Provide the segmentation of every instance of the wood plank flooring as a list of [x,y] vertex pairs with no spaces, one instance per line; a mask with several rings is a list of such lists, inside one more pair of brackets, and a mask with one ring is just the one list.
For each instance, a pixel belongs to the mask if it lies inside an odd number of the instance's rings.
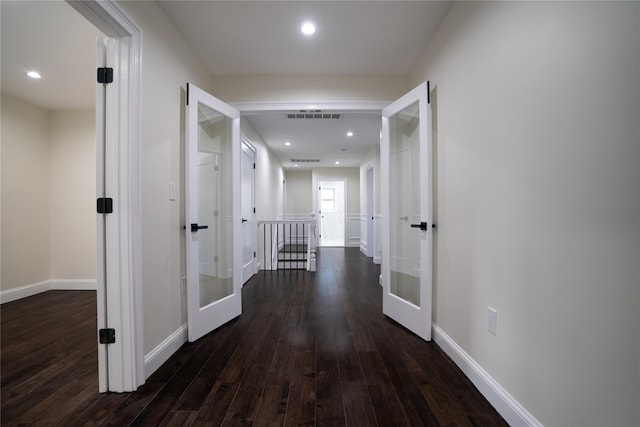
[[194,343],[187,343],[135,393],[97,394],[97,378],[95,334],[95,293],[83,291],[52,291],[1,306],[1,424],[6,426],[39,424],[73,426],[119,426],[132,425],[155,426],[251,425],[262,426],[421,426],[505,426],[505,422],[434,343],[426,343],[381,314],[381,289],[378,283],[379,269],[355,248],[319,248],[318,253],[318,272],[286,271],[259,273],[243,287],[243,315]]

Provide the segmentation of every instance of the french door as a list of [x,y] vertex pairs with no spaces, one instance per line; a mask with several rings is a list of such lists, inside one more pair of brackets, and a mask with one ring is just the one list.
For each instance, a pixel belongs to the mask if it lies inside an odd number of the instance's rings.
[[428,85],[426,81],[384,109],[382,115],[381,176],[382,180],[383,240],[382,272],[383,294],[383,313],[426,340],[431,340],[432,280],[432,173],[431,114],[428,99]]
[[185,228],[186,236],[188,328],[189,341],[194,341],[241,314],[242,259],[240,201],[240,112],[188,82],[187,86],[185,172],[186,178]]

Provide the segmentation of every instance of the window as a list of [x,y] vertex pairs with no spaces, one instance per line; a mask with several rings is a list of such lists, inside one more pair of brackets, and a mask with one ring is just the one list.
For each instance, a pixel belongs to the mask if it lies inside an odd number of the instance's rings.
[[321,189],[321,206],[320,208],[322,212],[336,212],[335,189],[333,188],[329,188],[327,189]]

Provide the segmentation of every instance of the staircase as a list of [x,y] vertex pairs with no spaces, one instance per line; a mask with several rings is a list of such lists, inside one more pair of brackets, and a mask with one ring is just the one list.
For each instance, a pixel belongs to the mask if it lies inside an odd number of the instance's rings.
[[315,223],[315,216],[312,214],[303,219],[267,221],[258,221],[258,239],[259,265],[261,270],[281,270],[298,269],[316,272]]
[[308,245],[304,244],[288,244],[278,251],[278,269],[307,269],[307,265]]

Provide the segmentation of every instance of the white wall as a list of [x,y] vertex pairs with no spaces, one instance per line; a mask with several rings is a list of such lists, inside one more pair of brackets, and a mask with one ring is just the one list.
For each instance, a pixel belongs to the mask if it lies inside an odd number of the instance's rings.
[[307,215],[311,213],[313,209],[312,196],[313,183],[312,182],[312,170],[286,170],[285,174],[287,198],[287,214]]
[[[640,78],[640,3],[592,2],[469,2],[454,4],[411,76],[412,87],[427,79],[431,81],[436,130],[437,184],[434,301],[434,321],[542,424],[550,426],[640,426]],[[487,305],[498,310],[497,336],[487,333]]]
[[[184,89],[187,81],[207,90],[211,85],[211,77],[185,41],[155,2],[128,2],[118,2],[143,30],[142,56],[141,121],[142,132],[141,155],[142,215],[142,248],[144,352],[149,354],[186,323],[186,295],[181,293],[181,277],[186,275],[185,259],[184,204]],[[176,201],[169,201],[169,186],[171,182],[175,183],[179,193]]]
[[80,288],[95,289],[96,267],[95,184],[95,136],[94,113],[90,111],[68,111],[52,112],[6,94],[2,94],[2,194],[2,241],[1,278],[2,301],[9,301],[51,289]]

